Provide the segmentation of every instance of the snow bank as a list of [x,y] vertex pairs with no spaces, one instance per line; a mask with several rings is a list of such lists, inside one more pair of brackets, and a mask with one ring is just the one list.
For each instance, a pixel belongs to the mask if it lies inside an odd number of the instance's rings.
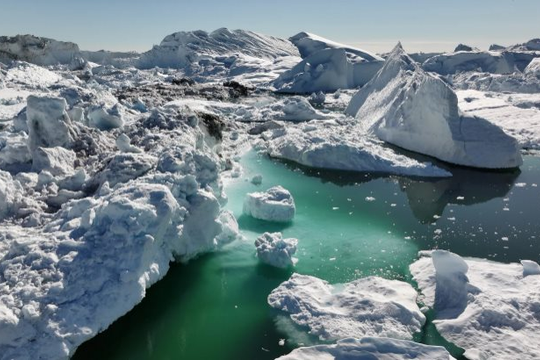
[[365,337],[360,339],[355,339],[351,338],[340,340],[335,344],[329,345],[320,345],[309,347],[303,347],[293,350],[291,353],[278,358],[277,360],[342,360],[363,359],[392,360],[414,359],[421,360],[448,360],[455,359],[442,347],[425,345],[409,341],[386,338],[369,337]]
[[354,96],[346,110],[349,115],[355,116],[366,130],[383,140],[406,149],[431,156],[450,163],[481,168],[513,168],[521,165],[522,161],[517,142],[497,126],[484,119],[464,116],[459,113],[457,96],[449,86],[438,78],[426,72],[405,53],[399,43],[387,59],[384,66],[371,81]]
[[262,236],[258,237],[255,243],[258,258],[263,262],[272,266],[282,268],[290,267],[295,265],[298,260],[292,256],[296,253],[298,240],[293,238],[283,239],[282,234],[280,233],[264,233]]
[[508,74],[514,71],[512,64],[505,55],[499,52],[483,51],[459,51],[459,52],[437,55],[426,60],[422,65],[425,70],[435,72],[442,75],[453,74],[458,72],[473,71],[478,71],[500,74]]
[[289,313],[292,321],[298,325],[309,328],[309,332],[323,340],[337,340],[351,337],[378,336],[408,340],[412,338],[415,333],[421,331],[425,318],[416,303],[417,292],[410,285],[404,282],[376,277],[369,277],[360,279],[344,284],[330,285],[325,281],[314,277],[297,274],[293,274],[290,279],[272,291],[268,298],[268,302],[272,307]]
[[452,174],[429,163],[421,163],[413,159],[400,155],[377,140],[365,135],[352,124],[340,124],[330,121],[323,121],[319,122],[311,122],[296,126],[289,126],[285,129],[272,130],[262,134],[268,138],[267,145],[267,152],[272,157],[289,160],[309,167],[327,169],[382,173],[432,177],[448,177]]
[[296,209],[294,200],[289,191],[280,186],[276,186],[269,189],[265,192],[256,192],[247,194],[243,205],[243,213],[246,215],[251,216],[257,219],[276,222],[286,222],[291,221],[294,217]]
[[309,93],[321,91],[327,92],[358,87],[367,83],[382,66],[385,61],[381,58],[359,49],[348,47],[308,33],[299,33],[290,40],[297,45],[304,59],[292,69],[281,74],[274,83],[274,87],[280,92],[291,93]]
[[441,250],[423,253],[423,257],[409,267],[423,294],[425,303],[435,309],[436,315],[435,325],[442,336],[449,341],[466,350],[465,355],[470,360],[489,359],[521,359],[530,360],[538,358],[540,351],[540,317],[538,316],[540,300],[540,276],[536,270],[539,265],[531,261],[520,264],[503,264],[480,259],[467,258],[463,259],[457,255]]

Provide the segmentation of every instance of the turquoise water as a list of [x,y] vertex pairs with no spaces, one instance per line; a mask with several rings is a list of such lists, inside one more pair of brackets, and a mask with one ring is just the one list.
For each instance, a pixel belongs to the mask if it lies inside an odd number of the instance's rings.
[[[297,272],[319,277],[333,283],[350,281],[369,275],[411,281],[407,266],[415,260],[418,250],[437,248],[448,249],[464,256],[484,257],[503,262],[518,261],[525,258],[540,261],[538,212],[540,207],[540,158],[527,156],[521,171],[500,173],[474,171],[461,168],[449,168],[454,174],[454,178],[435,181],[395,177],[376,177],[366,174],[315,171],[248,153],[242,160],[244,176],[227,184],[228,207],[238,218],[244,239],[229,245],[221,252],[204,256],[186,265],[174,265],[165,279],[150,289],[145,300],[131,312],[117,321],[106,331],[79,348],[74,359],[273,359],[290,351],[294,345],[291,340],[279,347],[279,340],[286,337],[280,316],[266,305],[266,296],[293,272],[259,264],[255,256],[253,243],[256,237],[266,231],[281,231],[285,237],[297,237],[299,241]],[[280,184],[293,193],[297,207],[297,214],[292,224],[273,224],[242,216],[242,203],[246,193],[265,189]],[[427,326],[424,332],[416,338],[422,342],[446,345],[431,326]],[[263,184],[257,187],[246,180],[256,174],[263,174]],[[457,357],[459,349],[452,349]]]

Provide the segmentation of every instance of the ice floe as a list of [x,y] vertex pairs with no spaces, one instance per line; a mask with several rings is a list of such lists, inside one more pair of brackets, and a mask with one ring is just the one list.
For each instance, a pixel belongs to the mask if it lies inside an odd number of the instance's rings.
[[337,341],[336,344],[324,345],[320,345],[309,347],[302,347],[294,350],[289,354],[280,357],[276,360],[341,360],[364,359],[393,360],[413,359],[424,360],[450,360],[455,359],[442,347],[425,345],[409,341],[386,338],[370,337],[366,337],[359,339],[350,338]]
[[442,250],[422,253],[423,257],[409,267],[424,297],[424,302],[435,310],[435,325],[442,336],[465,350],[465,356],[471,360],[490,359],[536,359],[540,351],[540,319],[539,315],[540,305],[540,279],[537,262],[527,261],[521,264],[515,263],[507,264],[494,262],[482,259],[462,258],[455,254]]
[[332,285],[325,281],[314,277],[294,273],[291,278],[272,291],[268,298],[269,305],[289,314],[292,321],[299,326],[306,327],[311,335],[317,336],[320,340],[337,340],[352,337],[359,338],[367,336],[380,336],[406,340],[410,340],[416,332],[420,332],[426,319],[416,304],[417,293],[409,284],[395,280],[388,280],[377,277],[362,278],[349,283]]

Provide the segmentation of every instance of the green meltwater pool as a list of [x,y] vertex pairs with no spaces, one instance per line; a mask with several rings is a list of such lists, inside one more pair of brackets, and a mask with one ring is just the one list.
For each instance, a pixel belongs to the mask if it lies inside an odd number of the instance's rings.
[[[236,359],[272,359],[289,352],[299,343],[314,342],[303,329],[293,329],[283,316],[270,308],[266,302],[268,294],[291,275],[292,271],[280,270],[259,263],[255,255],[254,239],[262,233],[280,231],[286,237],[299,238],[296,272],[315,276],[333,283],[347,282],[370,275],[410,281],[408,267],[416,258],[419,250],[439,248],[450,250],[460,255],[488,258],[499,262],[515,262],[523,259],[540,260],[540,223],[538,219],[540,208],[540,158],[527,155],[520,172],[485,172],[449,167],[454,177],[440,180],[431,180],[316,171],[269,159],[250,151],[241,161],[244,171],[241,178],[229,180],[225,187],[229,200],[227,206],[237,217],[244,238],[229,245],[222,252],[206,255],[185,265],[174,265],[165,278],[150,289],[142,303],[104,332],[78,349],[74,359],[160,359]],[[293,222],[285,225],[259,221],[242,215],[242,205],[246,193],[265,190],[274,185],[281,185],[290,191],[295,198],[297,213]],[[444,342],[429,323],[415,339],[424,343],[444,345],[458,358],[461,351]],[[256,186],[247,181],[255,174],[263,175],[263,185]]]

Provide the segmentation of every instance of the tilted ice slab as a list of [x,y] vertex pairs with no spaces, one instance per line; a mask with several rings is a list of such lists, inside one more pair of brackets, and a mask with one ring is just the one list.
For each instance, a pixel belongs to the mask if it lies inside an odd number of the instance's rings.
[[462,258],[455,254],[445,251],[437,250],[432,252],[423,253],[423,257],[409,267],[424,296],[425,303],[435,309],[436,315],[435,324],[440,334],[446,339],[465,349],[465,356],[472,360],[488,359],[507,360],[528,360],[537,359],[540,352],[540,273],[538,264],[528,260],[521,264],[506,264],[493,262],[482,259]]
[[267,152],[272,157],[289,160],[309,167],[327,169],[394,174],[413,176],[436,177],[447,177],[452,175],[448,172],[429,163],[422,163],[408,157],[398,154],[393,150],[387,147],[380,141],[364,133],[353,124],[347,123],[339,123],[335,121],[313,121],[308,123],[292,126],[263,133],[267,138]]
[[407,340],[412,339],[414,333],[419,332],[425,322],[425,318],[416,303],[417,292],[410,285],[404,282],[376,277],[369,277],[356,280],[349,283],[332,285],[325,281],[311,276],[293,274],[290,279],[272,291],[268,298],[269,305],[290,314],[291,320],[298,325],[309,328],[309,333],[318,337],[322,340],[337,340],[351,337],[360,338],[366,336],[380,336]]
[[524,94],[489,92],[485,92],[474,90],[462,90],[456,92],[458,99],[460,108],[467,117],[475,116],[487,119],[492,123],[502,128],[507,133],[513,136],[518,142],[521,147],[525,148],[540,149],[540,94]]
[[263,262],[272,266],[281,268],[285,268],[296,265],[297,259],[292,256],[296,253],[297,249],[298,240],[293,238],[284,239],[281,233],[265,233],[256,239],[255,244],[257,252],[257,257]]
[[437,55],[426,60],[422,65],[424,70],[438,73],[444,75],[467,71],[476,71],[479,69],[484,72],[500,74],[508,74],[514,71],[512,64],[508,60],[507,56],[499,52],[485,51],[460,51],[458,52]]
[[243,213],[257,219],[276,222],[287,222],[293,220],[296,210],[294,200],[289,191],[280,186],[276,186],[269,189],[265,192],[256,192],[247,194],[243,205]]
[[376,55],[322,38],[312,34],[301,33],[292,37],[291,41],[297,45],[304,59],[290,70],[282,73],[273,85],[279,92],[296,93],[309,93],[321,91],[335,91],[339,89],[348,89],[362,86],[368,82],[384,64],[384,60]]
[[387,59],[383,67],[372,80],[355,95],[346,109],[346,113],[357,118],[362,127],[382,140],[406,149],[434,157],[450,163],[481,168],[513,168],[522,165],[522,160],[516,140],[507,134],[497,126],[482,118],[468,117],[459,112],[457,96],[451,88],[440,79],[426,72],[406,54],[399,43]]
[[455,359],[442,347],[425,345],[409,341],[386,338],[370,337],[366,337],[359,339],[350,338],[337,341],[336,344],[328,345],[320,345],[309,347],[302,347],[294,350],[289,354],[280,357],[275,360],[351,360],[355,359],[400,360],[408,359],[427,360],[448,360]]

